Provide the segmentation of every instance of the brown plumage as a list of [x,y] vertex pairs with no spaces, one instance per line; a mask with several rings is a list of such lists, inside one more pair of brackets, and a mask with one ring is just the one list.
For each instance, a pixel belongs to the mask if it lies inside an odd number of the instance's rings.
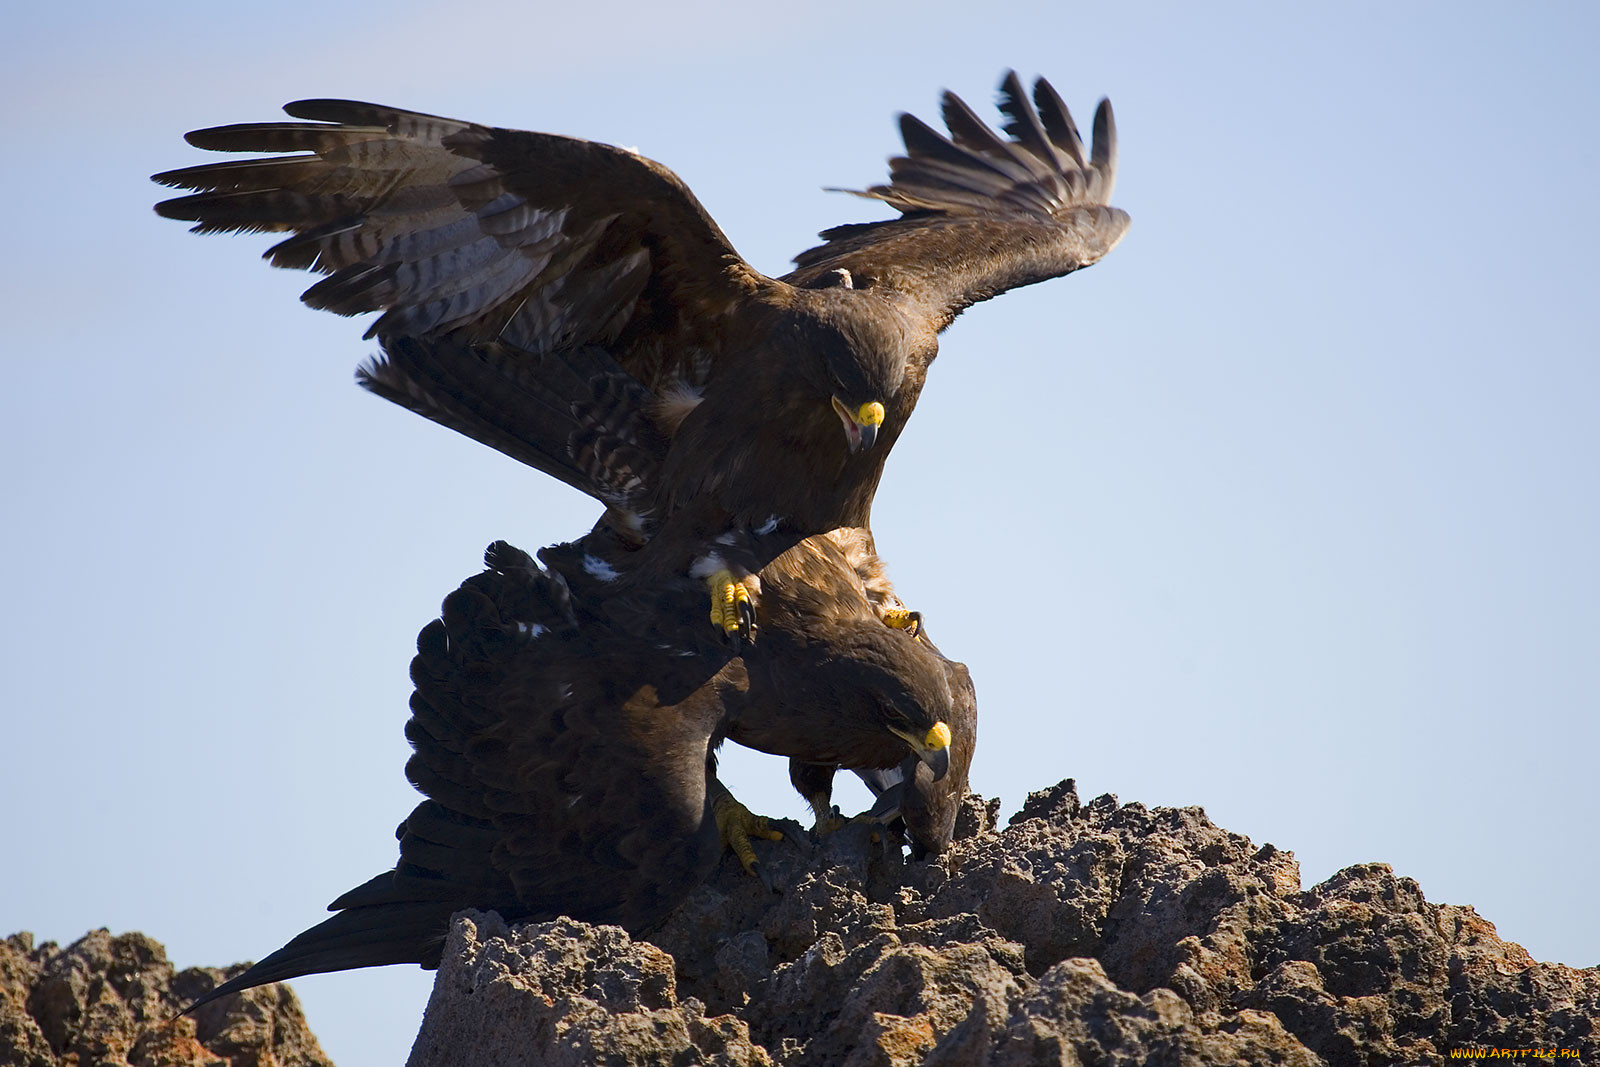
[[971,678],[964,664],[944,659],[923,630],[919,637],[943,663],[953,702],[946,723],[952,735],[948,770],[940,777],[916,757],[906,757],[893,769],[841,763],[819,763],[791,757],[790,780],[820,818],[829,816],[833,778],[839,769],[853,770],[873,792],[877,800],[868,815],[891,825],[903,825],[908,836],[913,858],[920,859],[943,852],[953,840],[957,815],[968,790],[970,769],[977,741],[977,706]]
[[[888,768],[896,765],[909,754],[884,736],[875,703],[904,688],[914,705],[939,709],[938,720],[947,722],[972,687],[962,666],[958,678],[935,648],[906,632],[883,626],[878,605],[861,580],[848,546],[864,532],[845,529],[805,540],[759,572],[763,593],[757,615],[764,637],[759,652],[742,657],[752,697],[730,724],[728,738],[736,743],[777,755],[850,768]],[[860,668],[836,662],[844,652],[864,662]],[[853,683],[866,692],[840,693],[841,683]],[[952,743],[950,765],[962,758]]]
[[[1009,138],[993,133],[952,93],[943,98],[948,139],[909,116],[901,119],[907,154],[891,162],[891,181],[862,193],[897,208],[900,219],[832,228],[784,279],[765,277],[744,261],[682,182],[663,166],[625,150],[571,138],[493,128],[350,101],[304,100],[285,108],[298,122],[228,126],[191,133],[191,144],[221,151],[290,154],[167,171],[154,180],[198,193],[159,204],[157,211],[211,231],[273,231],[291,234],[266,254],[273,263],[329,275],[305,293],[307,303],[343,314],[381,312],[372,329],[388,355],[362,372],[372,390],[566,479],[572,458],[523,447],[546,407],[524,401],[551,372],[618,381],[616,417],[633,419],[663,442],[659,473],[647,492],[621,490],[606,502],[649,538],[634,566],[653,578],[721,564],[752,573],[805,536],[865,525],[884,459],[916,403],[941,330],[964,308],[1011,288],[1068,273],[1101,259],[1126,232],[1127,215],[1107,205],[1115,173],[1115,131],[1107,102],[1095,113],[1093,151],[1086,151],[1066,107],[1042,78],[1030,103],[1014,73],[1000,87]],[[602,441],[591,443],[590,463],[628,468]]]
[[[891,768],[913,754],[905,737],[922,738],[964,695],[952,692],[943,660],[912,637],[882,626],[871,612],[840,613],[809,594],[792,600],[782,585],[762,605],[775,651],[753,672],[739,659],[698,654],[661,633],[648,640],[611,625],[605,603],[617,586],[581,545],[542,552],[548,571],[515,548],[497,542],[485,556],[489,569],[463,583],[419,636],[408,736],[415,750],[406,775],[426,797],[397,830],[401,855],[396,867],[345,893],[329,907],[337,913],[199,1001],[303,974],[404,962],[436,967],[451,913],[465,907],[492,909],[515,921],[564,915],[639,932],[653,927],[708,874],[722,849],[712,812],[715,749],[724,737],[745,732],[785,755]],[[843,555],[823,553],[807,567],[836,565]],[[848,588],[851,576],[839,571],[827,585]],[[942,768],[939,752],[924,752],[923,760]]]
[[[882,763],[887,746],[877,744],[868,752],[823,739],[839,730],[814,709],[802,710],[800,716],[767,710],[752,722],[735,724],[728,739],[754,748],[790,756],[790,780],[821,820],[830,814],[833,775],[839,769],[855,770],[879,799],[872,812],[885,822],[902,821],[916,858],[942,852],[952,840],[956,815],[968,788],[970,769],[977,741],[977,707],[974,687],[966,665],[944,657],[921,626],[912,643],[918,648],[919,673],[939,673],[950,696],[944,720],[951,733],[948,764],[939,774],[913,754],[905,754],[895,767]],[[763,591],[761,617],[767,636],[761,655],[746,658],[754,671],[781,649],[789,634],[822,624],[866,627],[900,602],[888,580],[868,530],[839,529],[807,540],[777,559],[760,573]]]

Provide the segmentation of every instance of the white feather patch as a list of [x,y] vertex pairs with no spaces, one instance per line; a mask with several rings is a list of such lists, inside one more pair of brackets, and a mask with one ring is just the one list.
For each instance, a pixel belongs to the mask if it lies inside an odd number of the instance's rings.
[[657,399],[655,414],[658,426],[667,437],[674,436],[684,420],[703,401],[703,391],[679,379],[675,379],[663,388]]
[[691,577],[702,579],[708,578],[719,571],[728,569],[726,563],[719,555],[713,553],[699,558],[692,564],[690,573]]

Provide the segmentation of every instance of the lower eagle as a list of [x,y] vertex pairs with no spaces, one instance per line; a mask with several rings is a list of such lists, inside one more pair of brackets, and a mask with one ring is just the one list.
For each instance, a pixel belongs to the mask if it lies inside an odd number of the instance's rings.
[[[486,570],[462,583],[418,636],[407,736],[415,751],[405,770],[425,798],[398,827],[398,864],[332,901],[332,915],[189,1007],[258,985],[314,973],[401,963],[437,967],[451,914],[464,908],[492,909],[513,922],[565,916],[645,932],[658,925],[711,871],[728,844],[750,862],[747,834],[772,836],[715,778],[716,749],[726,738],[789,757],[814,806],[827,808],[825,782],[839,766],[864,770],[882,791],[880,818],[902,817],[921,851],[938,851],[948,842],[975,741],[974,694],[965,666],[945,659],[923,636],[884,624],[850,553],[860,532],[842,531],[806,542],[773,564],[760,608],[766,646],[760,658],[714,657],[678,643],[669,629],[649,640],[611,621],[609,599],[618,594],[595,542],[556,546],[535,559],[500,541],[485,553]],[[685,584],[684,599],[698,605],[695,589]]]

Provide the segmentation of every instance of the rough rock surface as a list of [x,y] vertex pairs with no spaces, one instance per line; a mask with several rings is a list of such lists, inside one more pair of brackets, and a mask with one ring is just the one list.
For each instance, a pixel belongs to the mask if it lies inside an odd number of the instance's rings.
[[[807,848],[792,841],[757,844],[766,882],[746,876],[730,859],[648,940],[566,919],[509,928],[496,914],[458,914],[410,1064],[443,1065],[936,1065],[1396,1065],[1449,1063],[1454,1049],[1537,1063],[1600,1063],[1600,970],[1537,963],[1470,908],[1428,903],[1417,884],[1378,863],[1351,867],[1304,891],[1293,855],[1214,827],[1199,808],[1151,809],[1103,797],[1083,806],[1070,781],[1033,795],[1004,831],[994,825],[999,803],[967,798],[952,849],[928,862],[911,862],[858,823]],[[221,1000],[174,1021],[173,1012],[242,968],[173,970],[160,945],[138,933],[113,937],[102,929],[63,949],[19,934],[0,943],[0,1065],[296,1066],[328,1064],[289,990],[273,985]]]
[[176,974],[160,944],[138,932],[115,936],[104,929],[93,931],[65,949],[50,941],[36,947],[30,934],[21,933],[0,941],[0,1065],[103,1067],[332,1067],[307,1026],[296,996],[286,987],[275,984],[205,1006],[192,1017],[172,1018],[183,1006],[243,969],[192,968]]
[[411,1064],[666,1064],[902,1065],[1426,1064],[1448,1062],[1453,1049],[1545,1051],[1539,1062],[1600,1062],[1600,971],[1537,963],[1470,908],[1428,903],[1417,884],[1380,864],[1353,866],[1304,891],[1293,855],[1216,828],[1200,809],[1148,809],[1107,796],[1082,806],[1070,781],[1033,795],[1004,831],[993,826],[998,805],[969,797],[951,850],[927,863],[910,863],[856,824],[808,849],[788,841],[757,846],[771,890],[729,861],[648,940],[567,920],[507,928],[497,916],[466,912],[457,918]]

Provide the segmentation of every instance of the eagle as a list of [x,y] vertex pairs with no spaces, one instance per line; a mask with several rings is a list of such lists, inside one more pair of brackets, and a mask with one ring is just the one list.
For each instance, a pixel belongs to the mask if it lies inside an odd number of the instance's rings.
[[[748,265],[682,181],[667,168],[630,150],[569,137],[498,128],[348,100],[302,100],[285,106],[293,121],[222,126],[187,134],[200,149],[273,155],[166,171],[153,180],[193,193],[157,204],[160,215],[194,223],[195,230],[288,233],[265,254],[273,264],[327,275],[303,294],[306,304],[341,314],[379,313],[369,330],[384,353],[359,373],[367,388],[563,478],[570,459],[527,447],[548,408],[525,400],[545,376],[567,373],[619,386],[614,418],[634,421],[662,444],[659,477],[629,489],[627,458],[591,441],[586,462],[614,467],[613,525],[639,537],[629,580],[645,584],[687,574],[709,587],[714,626],[737,639],[752,637],[754,574],[800,540],[839,528],[865,528],[884,461],[917,402],[941,332],[966,307],[1016,287],[1066,274],[1099,261],[1125,234],[1129,216],[1109,204],[1116,171],[1116,131],[1109,101],[1099,102],[1087,147],[1059,94],[1041,77],[1029,96],[1013,71],[999,85],[1004,137],[952,92],[942,96],[945,135],[908,114],[899,119],[906,153],[891,160],[889,181],[857,193],[895,208],[898,218],[833,227],[779,279]],[[442,351],[459,359],[417,361]]]
[[[977,738],[976,692],[966,665],[946,658],[934,644],[918,613],[909,613],[894,592],[868,529],[842,529],[805,540],[760,571],[763,592],[759,619],[771,636],[760,656],[747,658],[748,670],[761,671],[809,628],[870,627],[874,620],[904,632],[926,651],[923,670],[942,669],[951,698],[943,714],[951,736],[947,760],[936,761],[912,750],[894,768],[883,765],[884,746],[876,744],[860,749],[828,748],[826,713],[807,712],[804,716],[763,711],[740,718],[729,731],[729,741],[790,758],[790,780],[815,814],[817,830],[835,829],[841,823],[831,801],[833,775],[839,769],[853,770],[879,798],[868,816],[879,822],[903,824],[916,859],[941,852],[951,843],[957,811],[966,791]],[[818,706],[830,698],[826,693],[817,695]],[[786,732],[775,738],[770,735],[779,728]]]
[[[581,545],[553,546],[535,559],[501,541],[489,546],[483,572],[464,581],[418,636],[407,736],[414,749],[406,775],[426,797],[398,828],[399,863],[333,901],[330,916],[188,1008],[245,988],[313,973],[398,963],[437,967],[451,913],[469,907],[497,911],[512,921],[568,916],[647,933],[711,872],[727,840],[747,829],[744,810],[715,777],[715,752],[723,738],[740,737],[812,765],[837,764],[890,770],[907,760],[928,769],[927,784],[946,778],[955,744],[945,720],[973,701],[970,679],[923,640],[880,623],[838,541],[827,540],[780,569],[805,581],[773,583],[761,605],[766,633],[782,654],[713,660],[662,632],[647,640],[612,625],[602,603],[618,589]],[[829,602],[853,599],[855,611]]]
[[[728,734],[733,742],[791,758],[791,781],[815,812],[819,829],[835,824],[830,789],[836,769],[854,769],[880,797],[879,817],[904,821],[917,856],[940,852],[949,843],[976,741],[976,703],[966,666],[945,659],[926,637],[919,613],[909,611],[893,589],[869,528],[840,528],[798,543],[760,571],[753,583],[780,599],[773,611],[754,610],[751,621],[763,629],[762,618],[803,619],[816,626],[867,625],[873,620],[923,639],[928,649],[944,663],[952,691],[960,695],[951,724],[957,743],[951,746],[953,775],[933,777],[929,768],[893,770],[845,749],[804,759],[792,755],[809,736],[814,747],[827,732],[800,700],[788,700],[789,714],[749,715]],[[651,492],[666,462],[665,440],[638,413],[649,403],[642,386],[628,377],[590,377],[575,371],[568,360],[550,360],[513,394],[478,383],[487,395],[466,391],[456,394],[478,414],[478,438],[501,442],[501,450],[514,455],[535,454],[565,482],[602,501]],[[580,541],[544,550],[541,558],[565,557],[563,571],[616,583],[599,598],[611,624],[637,635],[659,632],[689,600],[682,585],[670,582],[645,591],[618,581],[636,547],[631,527],[615,523],[616,509],[610,509]],[[392,345],[387,373],[398,380],[441,379],[453,369],[481,366],[476,350],[447,340],[426,343],[404,338]],[[779,627],[748,670],[773,669],[804,680],[792,665],[804,644],[804,630]],[[537,421],[516,416],[528,406],[543,409]],[[718,647],[701,645],[695,651],[714,656]],[[908,789],[916,792],[903,807],[896,803]]]

